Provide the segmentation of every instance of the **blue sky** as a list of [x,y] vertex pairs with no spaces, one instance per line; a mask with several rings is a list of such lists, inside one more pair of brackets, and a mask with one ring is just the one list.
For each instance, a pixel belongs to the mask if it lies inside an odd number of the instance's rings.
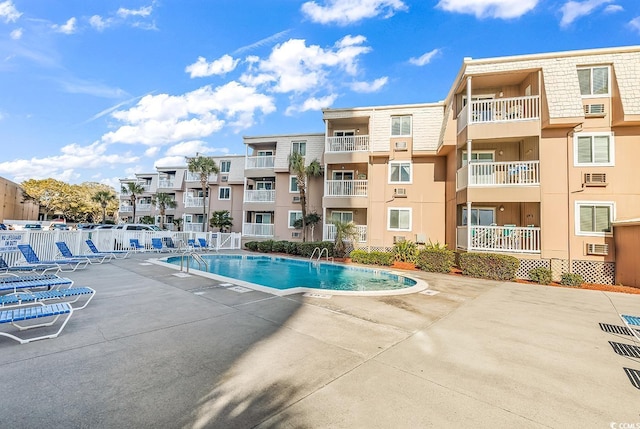
[[156,0],[87,1],[83,0],[0,0],[0,176],[17,182],[51,177],[73,183],[96,180],[118,188],[118,178],[131,177],[134,172],[154,172],[154,165],[180,165],[197,152],[210,155],[245,154],[241,136],[324,132],[321,108],[332,108],[432,102],[444,99],[465,57],[478,58],[640,44],[640,0],[627,0]]

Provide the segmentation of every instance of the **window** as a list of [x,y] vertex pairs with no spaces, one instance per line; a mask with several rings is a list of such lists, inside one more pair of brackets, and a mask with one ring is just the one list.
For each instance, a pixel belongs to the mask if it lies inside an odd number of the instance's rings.
[[260,181],[256,182],[256,190],[273,190],[273,182],[267,181]]
[[391,136],[411,136],[411,116],[395,116],[391,118]]
[[407,231],[411,230],[411,208],[388,208],[388,229],[391,230]]
[[614,202],[596,202],[576,201],[576,235],[584,235],[597,236],[610,235],[612,231],[611,224],[614,212]]
[[587,166],[591,165],[606,166],[614,166],[614,140],[612,133],[595,133],[593,134],[582,133],[574,135],[574,166]]
[[601,67],[581,68],[577,70],[581,94],[584,96],[599,95],[609,95],[609,66],[599,66]]
[[306,154],[306,142],[304,141],[295,141],[293,142],[292,143],[292,153],[300,153],[300,155],[305,156]]
[[337,222],[348,223],[353,221],[353,212],[335,211],[334,210],[331,214],[330,218],[332,222]]
[[[471,208],[471,225],[475,225],[488,226],[495,224],[495,208]],[[466,226],[467,224],[467,208],[463,206],[462,213],[462,220],[461,225]]]
[[389,162],[389,183],[411,183],[411,162]]
[[290,176],[290,180],[289,184],[290,184],[289,192],[292,193],[298,193],[299,191],[297,181],[297,176],[291,175]]
[[295,228],[295,224],[296,220],[302,219],[302,212],[300,211],[289,211],[288,213],[288,217],[289,221],[288,226],[290,229]]
[[227,160],[225,160],[220,162],[220,169],[221,173],[228,173],[230,170],[231,165],[231,161]]
[[230,188],[228,187],[220,187],[219,190],[219,200],[229,200],[230,198]]
[[271,224],[271,217],[272,219],[271,213],[256,213],[255,216],[255,223],[267,224]]
[[273,151],[271,150],[260,150],[262,151],[258,151],[257,154],[258,157],[273,156]]
[[[471,160],[474,162],[494,162],[495,155],[494,151],[472,151],[471,156]],[[463,150],[462,155],[462,166],[467,165],[467,152]]]

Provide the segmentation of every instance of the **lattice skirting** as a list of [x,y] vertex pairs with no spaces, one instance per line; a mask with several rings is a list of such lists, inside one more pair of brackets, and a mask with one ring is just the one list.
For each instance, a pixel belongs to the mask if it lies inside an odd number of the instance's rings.
[[[393,251],[393,247],[377,246],[357,246],[356,248],[359,250],[363,250],[369,252],[379,251],[380,252],[389,252]],[[350,242],[346,244],[347,252],[349,252],[353,250],[353,246]]]
[[[577,274],[581,275],[586,283],[609,284],[615,284],[615,263],[594,261],[574,260],[571,265],[571,272]],[[540,267],[551,269],[552,275],[554,281],[560,281],[563,273],[569,272],[569,264],[568,260],[558,259],[521,259],[519,268],[516,274],[516,278],[529,279],[529,270]]]

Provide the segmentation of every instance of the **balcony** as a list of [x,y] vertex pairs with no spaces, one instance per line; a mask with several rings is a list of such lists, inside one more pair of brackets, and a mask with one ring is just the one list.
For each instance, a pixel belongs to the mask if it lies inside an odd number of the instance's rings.
[[461,168],[457,172],[457,190],[469,187],[515,186],[540,186],[540,170],[539,161],[519,161],[497,162],[473,162]]
[[474,124],[502,124],[536,120],[540,120],[540,98],[538,95],[521,97],[493,99],[489,100],[475,100],[471,102],[470,109],[466,105],[461,111],[457,118],[457,131],[459,135],[467,126]]
[[[197,173],[190,172],[186,172],[185,177],[185,181],[193,182],[197,182],[200,183],[200,175]],[[217,182],[218,178],[217,179],[217,174],[213,174],[209,175],[208,180],[210,182]]]
[[368,191],[368,180],[325,180],[325,197],[367,197]]
[[158,188],[170,188],[168,189],[174,188],[175,182],[173,179],[160,179],[158,183]]
[[326,137],[326,152],[344,152],[369,151],[369,135],[360,135],[357,136]]
[[243,223],[242,235],[246,236],[267,237],[273,237],[274,233],[274,224],[256,223]]
[[119,212],[133,212],[133,207],[129,205],[121,205],[119,209]]
[[198,197],[187,196],[184,200],[184,208],[203,207],[204,205],[204,197]]
[[492,226],[471,226],[471,244],[468,243],[467,226],[457,226],[457,248],[464,249],[468,251],[485,251],[498,252],[521,253],[541,253],[541,248],[540,236],[541,231],[539,227]]
[[271,203],[275,202],[275,190],[244,190],[244,202],[247,203],[255,202],[260,203]]
[[[335,225],[331,224],[325,224],[323,230],[323,241],[334,241],[336,233]],[[356,241],[360,243],[365,243],[367,239],[367,225],[355,225],[357,236]],[[350,239],[346,241],[351,241]]]
[[247,169],[274,168],[275,160],[275,156],[248,156],[245,160],[245,168]]
[[148,203],[138,203],[136,206],[136,211],[139,212],[147,212],[151,211],[152,207],[152,204]]
[[202,232],[203,225],[202,223],[198,223],[186,222],[183,226],[183,230],[186,232]]

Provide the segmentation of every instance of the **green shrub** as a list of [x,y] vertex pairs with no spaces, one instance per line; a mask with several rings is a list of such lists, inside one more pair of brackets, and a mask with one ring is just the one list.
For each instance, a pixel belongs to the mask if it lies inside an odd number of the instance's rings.
[[[334,243],[327,241],[323,241],[319,242],[298,242],[296,248],[297,254],[303,257],[311,257],[315,248],[319,247],[322,250],[326,248],[328,251],[328,257],[332,257],[334,254]],[[323,252],[323,258],[327,253]],[[318,255],[317,251],[315,256],[319,256]]]
[[562,285],[571,286],[581,286],[584,282],[583,278],[581,275],[573,273],[563,273],[561,277],[561,283]]
[[287,253],[286,251],[288,246],[288,242],[286,241],[274,241],[271,250],[272,252],[283,253]]
[[454,251],[448,250],[446,246],[430,247],[428,246],[420,251],[419,252],[416,259],[416,266],[420,269],[428,272],[449,273],[454,264]]
[[250,241],[245,243],[245,247],[249,250],[253,251],[257,251],[258,245],[259,242],[255,241]]
[[459,254],[459,262],[463,275],[495,280],[504,280],[509,281],[514,279],[519,265],[519,260],[513,256],[488,253],[478,253],[470,252]]
[[350,253],[350,257],[353,262],[364,264],[372,265],[391,266],[395,259],[395,255],[390,252],[381,252],[377,251],[369,252],[362,250],[355,249]]
[[287,241],[286,244],[285,249],[285,253],[289,254],[290,255],[297,255],[299,254],[298,249],[298,244],[297,242],[293,242]]
[[528,274],[530,279],[538,283],[547,285],[552,282],[552,270],[542,267],[538,267],[530,270]]
[[257,247],[258,251],[263,253],[267,253],[271,252],[274,241],[272,240],[266,240],[264,241],[259,241]]
[[401,262],[406,262],[415,263],[418,249],[417,244],[411,241],[408,240],[404,241],[397,242],[394,246],[392,251],[394,255],[395,260]]

